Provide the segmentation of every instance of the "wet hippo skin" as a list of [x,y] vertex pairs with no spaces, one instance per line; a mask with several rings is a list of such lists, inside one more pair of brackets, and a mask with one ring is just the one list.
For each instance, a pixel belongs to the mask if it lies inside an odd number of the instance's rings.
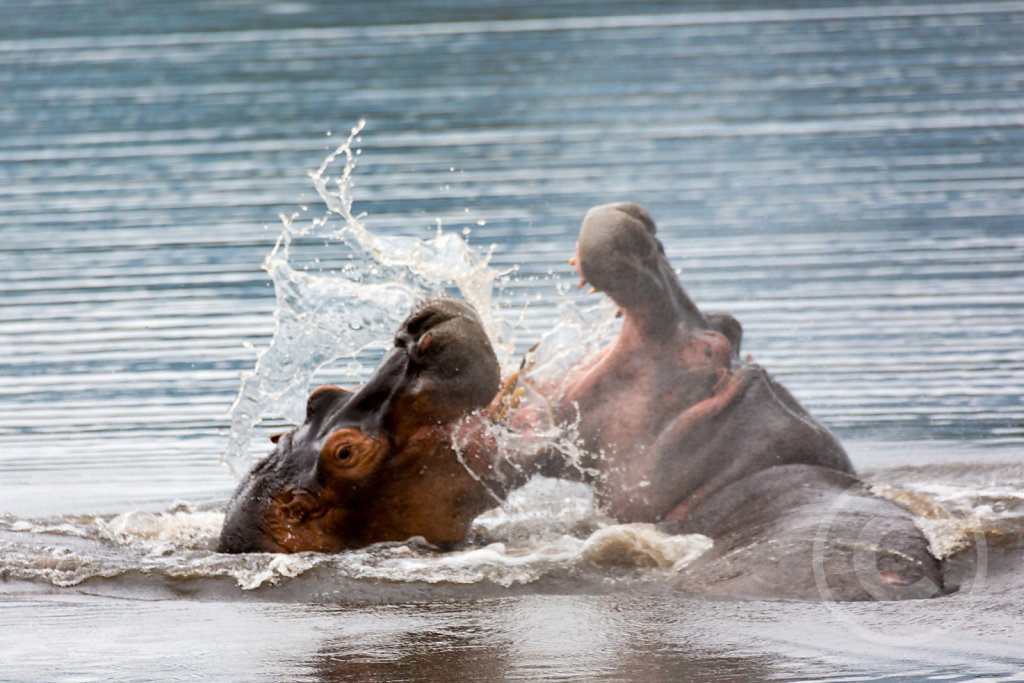
[[[742,326],[729,314],[706,315],[687,297],[656,236],[655,224],[646,210],[630,202],[592,208],[584,218],[573,261],[584,282],[613,299],[624,319],[618,338],[557,381],[537,380],[536,387],[548,398],[560,423],[574,426],[589,457],[580,465],[562,462],[562,476],[579,476],[592,483],[602,504],[613,517],[625,522],[658,522],[675,531],[704,533],[715,539],[715,548],[678,578],[680,588],[742,595],[846,600],[927,597],[942,592],[938,565],[909,514],[891,502],[872,496],[860,483],[840,442],[761,367],[740,357]],[[548,462],[546,472],[558,471],[560,464]]]
[[[392,347],[366,384],[352,391],[336,387],[320,387],[309,396],[305,423],[276,438],[276,449],[242,479],[228,507],[218,547],[221,552],[333,552],[385,541],[404,541],[417,535],[439,546],[463,541],[474,517],[505,495],[510,487],[522,484],[527,475],[496,460],[494,445],[480,432],[490,417],[479,413],[469,420],[460,419],[491,402],[500,386],[499,366],[476,312],[465,303],[441,299],[421,306],[399,328]],[[457,439],[465,445],[457,454],[453,446]]]

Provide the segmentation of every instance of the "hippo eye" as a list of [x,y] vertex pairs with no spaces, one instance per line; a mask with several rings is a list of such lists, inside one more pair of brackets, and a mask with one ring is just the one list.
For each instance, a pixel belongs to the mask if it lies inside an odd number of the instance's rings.
[[356,428],[343,428],[331,434],[326,440],[321,450],[321,461],[328,471],[343,476],[362,476],[375,469],[378,461],[375,457],[384,453],[375,440],[367,436]]

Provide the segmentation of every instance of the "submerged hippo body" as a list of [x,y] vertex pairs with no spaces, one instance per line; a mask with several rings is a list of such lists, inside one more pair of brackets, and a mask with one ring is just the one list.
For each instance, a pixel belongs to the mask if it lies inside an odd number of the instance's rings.
[[[775,597],[862,599],[937,595],[941,587],[937,561],[928,553],[926,542],[905,510],[864,490],[840,442],[763,369],[739,356],[742,328],[731,315],[704,315],[685,293],[667,259],[648,212],[634,203],[620,203],[593,208],[583,220],[574,263],[585,281],[617,303],[624,318],[621,331],[611,344],[556,381],[538,384],[561,423],[574,424],[589,458],[580,467],[608,512],[623,522],[658,522],[675,531],[703,533],[715,539],[715,548],[680,577],[680,587],[704,591]],[[872,562],[878,586],[867,591],[862,584]],[[571,476],[575,467],[566,465],[563,472]]]
[[938,562],[929,553],[927,543],[904,509],[889,501],[873,496],[854,475],[823,467],[799,464],[772,466],[742,478],[718,491],[686,518],[662,525],[674,533],[702,533],[715,539],[711,550],[683,570],[676,581],[677,588],[702,593],[811,600],[859,601],[931,598],[944,592]]
[[[523,479],[516,471],[504,472],[493,459],[485,438],[473,437],[483,420],[460,419],[489,403],[499,389],[499,365],[477,315],[467,304],[442,299],[423,305],[399,327],[392,350],[384,357],[367,383],[352,392],[338,387],[319,387],[309,398],[305,423],[276,438],[276,449],[249,472],[239,484],[227,511],[219,543],[221,552],[333,552],[385,541],[402,541],[418,536],[440,545],[463,541],[473,518]],[[453,444],[458,435],[470,446],[456,454]]]

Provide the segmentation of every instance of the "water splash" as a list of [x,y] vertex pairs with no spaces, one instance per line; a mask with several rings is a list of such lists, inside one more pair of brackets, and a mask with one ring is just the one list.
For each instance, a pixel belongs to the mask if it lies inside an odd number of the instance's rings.
[[167,512],[155,513],[144,511],[135,511],[122,513],[110,519],[94,518],[93,523],[101,536],[116,543],[141,547],[151,554],[163,554],[174,550],[207,548],[217,538],[224,519],[223,512],[212,510],[196,511],[184,506]]
[[548,379],[562,376],[581,360],[598,352],[618,333],[621,327],[621,318],[617,317],[618,309],[609,298],[603,296],[584,305],[572,300],[559,301],[560,318],[557,324],[543,334],[537,343],[527,354],[524,363],[528,376],[542,383]]
[[[945,559],[976,545],[980,541],[997,544],[1018,538],[1024,533],[1024,495],[1021,491],[1019,480],[1009,476],[1005,482],[994,483],[977,476],[976,470],[984,468],[974,467],[975,473],[960,473],[959,479],[934,480],[905,480],[898,483],[875,483],[871,488],[873,493],[893,501],[910,511],[914,516],[915,522],[928,540],[931,553],[940,559]],[[1004,470],[1001,475],[1011,474]]]
[[[671,536],[647,524],[616,524],[599,510],[590,489],[578,483],[538,479],[512,495],[509,505],[489,511],[475,521],[473,534],[480,543],[458,551],[442,552],[418,538],[401,543],[381,543],[336,554],[302,553],[286,555],[268,553],[224,554],[214,551],[224,513],[208,506],[180,504],[164,512],[133,511],[117,515],[30,519],[0,515],[0,575],[8,580],[40,582],[63,588],[109,580],[112,591],[124,582],[124,589],[148,594],[169,587],[191,594],[215,587],[208,580],[235,586],[227,595],[279,587],[316,573],[298,594],[308,599],[310,590],[339,594],[339,600],[378,599],[380,584],[415,584],[510,587],[563,578],[606,585],[611,580],[625,585],[669,579],[711,546],[711,540],[701,535]],[[358,596],[347,595],[356,584]]]
[[[418,302],[456,290],[478,311],[502,365],[507,367],[514,347],[511,326],[497,316],[492,301],[493,284],[502,273],[488,266],[490,254],[478,254],[457,234],[444,232],[439,224],[435,237],[425,240],[404,236],[379,236],[366,229],[362,215],[353,214],[352,175],[358,154],[352,149],[364,125],[362,121],[310,176],[327,212],[303,224],[297,223],[298,215],[281,216],[283,228],[274,246],[261,265],[273,282],[276,297],[275,328],[270,346],[259,352],[254,370],[243,377],[237,397],[229,410],[231,421],[228,446],[222,458],[238,478],[254,463],[249,447],[253,430],[265,417],[280,417],[294,423],[302,422],[305,400],[317,371],[328,363],[387,342],[401,322]],[[344,266],[334,271],[300,269],[293,265],[292,248],[296,244],[320,242],[335,250]],[[331,175],[331,169],[339,159],[345,161],[339,175]]]

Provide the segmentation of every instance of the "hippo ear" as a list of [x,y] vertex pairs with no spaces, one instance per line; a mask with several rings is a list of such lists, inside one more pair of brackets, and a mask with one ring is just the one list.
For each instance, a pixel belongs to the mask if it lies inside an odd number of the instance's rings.
[[743,333],[742,326],[736,318],[727,313],[714,313],[706,316],[707,321],[713,329],[724,335],[731,345],[731,354],[734,358],[739,356]]
[[340,387],[328,385],[319,387],[311,393],[307,400],[306,413],[306,421],[309,422],[329,408],[337,410],[344,406],[352,395],[351,391]]

